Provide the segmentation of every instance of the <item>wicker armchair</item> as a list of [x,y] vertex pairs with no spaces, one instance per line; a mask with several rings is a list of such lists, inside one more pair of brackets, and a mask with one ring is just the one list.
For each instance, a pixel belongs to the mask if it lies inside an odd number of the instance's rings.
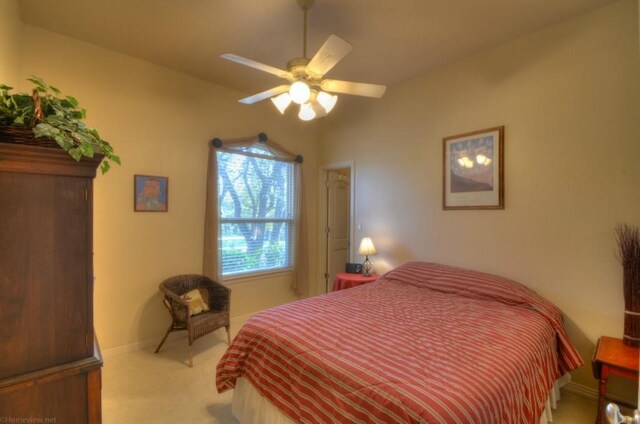
[[[175,276],[164,281],[158,287],[165,297],[163,302],[171,316],[172,322],[157,348],[155,353],[159,352],[170,332],[184,330],[188,331],[189,355],[189,366],[192,367],[192,347],[194,340],[224,326],[227,333],[227,340],[230,344],[230,322],[229,317],[230,289],[223,285],[212,280],[205,276],[192,274]],[[209,310],[195,315],[190,316],[189,305],[181,296],[194,289],[201,289],[205,288],[208,295],[208,304]]]

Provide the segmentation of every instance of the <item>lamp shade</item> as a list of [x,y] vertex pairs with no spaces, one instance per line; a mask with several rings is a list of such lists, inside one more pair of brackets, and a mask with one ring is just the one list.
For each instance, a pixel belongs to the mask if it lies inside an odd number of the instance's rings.
[[366,237],[362,239],[362,240],[359,247],[358,254],[364,256],[374,255],[377,253],[375,248],[370,237]]
[[325,92],[321,91],[317,94],[317,100],[319,104],[324,108],[327,114],[332,110],[336,103],[338,98],[336,95],[331,95]]
[[310,103],[305,103],[300,106],[300,110],[298,116],[301,120],[306,121],[312,120],[316,117],[316,113]]
[[276,97],[270,99],[280,112],[283,115],[285,111],[290,104],[291,102],[291,98],[288,92],[284,92]]

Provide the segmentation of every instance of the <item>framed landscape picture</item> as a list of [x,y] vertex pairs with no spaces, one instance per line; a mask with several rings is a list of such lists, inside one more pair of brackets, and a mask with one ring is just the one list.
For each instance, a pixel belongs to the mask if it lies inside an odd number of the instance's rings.
[[134,175],[134,211],[151,212],[166,212],[168,209],[168,177],[151,176],[143,175]]
[[447,210],[466,209],[504,209],[504,175],[503,170],[504,152],[504,126],[501,126],[447,137],[443,139],[443,209]]

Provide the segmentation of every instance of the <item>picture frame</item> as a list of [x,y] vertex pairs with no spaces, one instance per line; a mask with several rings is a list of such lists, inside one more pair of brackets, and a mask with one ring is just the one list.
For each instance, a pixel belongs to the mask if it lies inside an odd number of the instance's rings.
[[504,209],[504,125],[451,136],[443,138],[443,210],[482,209]]
[[168,212],[168,177],[144,175],[134,175],[134,212]]

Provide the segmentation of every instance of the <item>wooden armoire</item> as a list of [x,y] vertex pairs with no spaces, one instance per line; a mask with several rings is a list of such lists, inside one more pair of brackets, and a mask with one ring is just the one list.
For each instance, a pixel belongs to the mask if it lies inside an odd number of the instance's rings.
[[94,334],[93,310],[92,185],[101,156],[76,162],[62,149],[0,142],[0,417],[11,419],[43,419],[36,422],[92,424],[101,423],[101,372],[102,360]]

